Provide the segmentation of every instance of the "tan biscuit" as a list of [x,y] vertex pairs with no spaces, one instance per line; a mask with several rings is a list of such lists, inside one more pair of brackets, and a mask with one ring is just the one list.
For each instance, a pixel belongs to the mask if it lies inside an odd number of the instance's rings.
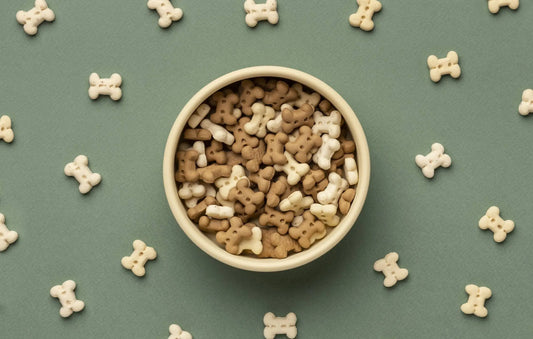
[[207,141],[212,139],[212,135],[211,132],[205,129],[194,129],[188,128],[183,131],[183,138],[187,140],[202,141]]
[[247,159],[245,166],[248,171],[252,173],[258,172],[262,163],[262,159],[265,154],[266,150],[266,145],[264,141],[260,140],[258,146],[253,148],[251,147],[247,147],[243,148],[241,155],[246,161]]
[[324,99],[319,103],[319,105],[318,106],[321,112],[327,115],[328,115],[335,109],[333,106],[328,100]]
[[244,125],[250,121],[250,118],[244,117],[238,121],[238,125],[233,126],[232,131],[236,141],[232,145],[232,151],[236,153],[241,154],[244,148],[245,149],[257,147],[259,143],[259,139],[255,137],[248,134],[244,129]]
[[348,139],[342,135],[338,138],[338,139],[340,143],[341,147],[339,150],[334,153],[332,159],[337,159],[341,158],[346,154],[354,154],[356,150],[356,146],[354,141],[349,139]]
[[276,210],[270,207],[266,207],[264,213],[259,216],[259,224],[263,226],[273,226],[277,227],[277,231],[281,234],[286,234],[292,221],[294,217],[294,212],[290,211],[284,213]]
[[285,82],[280,80],[276,82],[276,88],[264,94],[263,102],[267,105],[271,105],[275,110],[279,110],[282,104],[287,103],[285,102],[296,100],[298,97],[298,93],[294,89],[289,87],[289,85]]
[[308,126],[301,126],[298,131],[299,131],[298,137],[294,140],[289,142],[285,145],[285,149],[290,153],[293,154],[295,159],[300,162],[307,162],[311,159],[313,154],[312,150],[318,149],[322,144],[322,139],[318,134],[313,134],[311,128]]
[[222,143],[215,140],[212,140],[210,146],[206,147],[206,157],[208,162],[213,162],[213,161],[220,165],[225,164],[226,164],[227,160],[226,151],[225,153],[223,145]]
[[310,171],[305,176],[302,182],[302,186],[304,191],[306,194],[311,194],[307,191],[310,190],[319,182],[326,178],[326,174],[325,171],[317,167],[310,169]]
[[350,208],[352,202],[355,196],[356,191],[352,188],[350,188],[345,191],[341,196],[338,203],[339,210],[343,215],[347,214]]
[[295,227],[290,227],[289,231],[289,235],[294,239],[298,241],[299,245],[304,248],[309,248],[315,241],[324,237],[327,233],[325,225],[320,221],[315,218],[316,217],[307,210],[303,215],[304,220],[299,226]]
[[[245,179],[240,179],[237,183],[236,187],[232,188],[228,196],[229,200],[234,201],[238,201],[244,206],[244,210],[245,214],[250,215],[254,214],[264,203],[264,192],[255,192],[249,188],[249,180]],[[234,210],[237,212],[237,205]]]
[[263,98],[265,94],[263,88],[254,85],[254,83],[250,80],[246,79],[241,82],[239,89],[240,96],[238,105],[241,109],[242,113],[249,116],[252,114],[251,106],[259,99]]
[[232,254],[239,254],[239,246],[242,241],[252,236],[252,228],[256,225],[249,223],[251,224],[244,224],[240,218],[236,217],[232,217],[229,222],[230,222],[230,228],[226,231],[219,231],[216,235],[216,239],[220,244],[225,246],[226,251]]
[[176,165],[177,169],[175,175],[175,180],[178,182],[194,182],[198,180],[199,175],[196,169],[196,162],[200,154],[195,150],[188,150],[186,151],[178,151],[176,154]]
[[292,132],[293,130],[305,125],[305,126],[312,127],[314,123],[313,116],[314,110],[312,106],[308,104],[304,104],[299,108],[295,110],[287,107],[282,110],[282,122],[281,127],[283,131],[288,134]]
[[264,212],[264,206],[258,209],[252,214],[247,214],[245,211],[245,206],[239,202],[238,201],[233,203],[233,205],[235,212],[235,216],[240,218],[243,222],[247,222],[250,220],[255,219]]
[[260,170],[259,172],[255,173],[251,173],[249,176],[250,181],[251,181],[257,185],[258,190],[266,194],[269,190],[271,185],[271,181],[274,176],[276,172],[272,166],[268,166]]
[[229,227],[229,221],[225,219],[223,220],[219,220],[210,218],[206,216],[201,216],[198,222],[198,226],[200,230],[205,231],[203,232],[213,233],[221,231],[226,231]]
[[272,183],[269,191],[266,196],[267,198],[266,205],[270,207],[274,207],[278,206],[280,201],[281,201],[281,195],[283,195],[289,186],[287,182],[287,180],[285,176],[280,176],[277,180],[276,182]]
[[227,152],[226,154],[227,158],[227,162],[226,164],[230,166],[239,165],[240,165],[244,166],[246,163],[245,159],[239,154],[232,152]]
[[233,114],[234,109],[235,105],[239,102],[239,97],[234,93],[230,90],[227,90],[223,92],[217,92],[211,97],[211,101],[216,105],[216,110],[208,117],[212,122],[216,124],[235,125],[237,122],[237,118]]
[[284,146],[289,140],[287,134],[280,132],[276,134],[268,134],[264,137],[267,144],[266,152],[262,159],[263,164],[270,165],[276,164],[283,165],[288,162],[284,154]]
[[196,221],[203,215],[205,214],[205,211],[209,205],[216,205],[217,203],[216,199],[210,196],[206,196],[202,201],[195,206],[187,210],[187,214],[191,220]]
[[261,230],[262,234],[262,238],[261,240],[263,245],[263,249],[262,251],[258,256],[258,257],[263,258],[274,258],[275,256],[275,248],[272,243],[270,238],[273,233],[277,233],[277,231],[273,228],[262,228]]
[[223,177],[230,177],[231,173],[232,166],[224,165],[213,164],[206,167],[197,169],[197,173],[199,174],[201,180],[207,183],[214,183],[216,179]]
[[300,252],[302,249],[296,240],[292,239],[289,235],[281,235],[274,229],[262,229],[262,235],[263,251],[259,255],[259,257],[264,258],[275,258],[282,259],[287,257],[289,252]]

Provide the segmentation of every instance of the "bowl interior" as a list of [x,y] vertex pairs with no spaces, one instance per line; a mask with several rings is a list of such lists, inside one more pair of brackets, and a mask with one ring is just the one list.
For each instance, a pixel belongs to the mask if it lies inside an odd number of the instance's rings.
[[[361,210],[367,195],[370,176],[370,160],[368,146],[364,132],[354,112],[345,100],[332,88],[320,80],[306,73],[293,69],[275,66],[258,66],[238,70],[227,74],[209,83],[190,99],[179,114],[170,132],[165,149],[163,165],[163,175],[165,191],[169,205],[177,222],[190,239],[205,252],[214,258],[224,263],[237,268],[253,271],[282,271],[303,265],[317,258],[331,249],[342,239],[354,224]],[[341,220],[337,227],[329,228],[327,236],[301,252],[292,254],[283,259],[268,259],[229,254],[205,234],[191,221],[187,215],[185,207],[178,196],[177,187],[174,177],[175,155],[181,134],[189,118],[193,114],[197,107],[218,90],[241,80],[258,77],[272,77],[285,79],[299,83],[315,91],[328,100],[341,114],[346,123],[356,145],[356,156],[359,175],[359,181],[356,187],[356,194],[349,211]]]

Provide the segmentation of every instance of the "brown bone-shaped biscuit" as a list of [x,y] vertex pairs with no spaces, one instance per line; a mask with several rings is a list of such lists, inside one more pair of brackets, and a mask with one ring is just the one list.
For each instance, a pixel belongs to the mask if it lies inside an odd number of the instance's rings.
[[241,155],[246,160],[247,160],[245,165],[246,169],[252,173],[258,172],[262,163],[262,159],[265,153],[266,149],[266,145],[264,141],[260,139],[258,146],[253,148],[251,147],[247,147],[243,148]]
[[275,207],[279,205],[281,198],[280,200],[281,195],[283,195],[287,189],[289,185],[288,186],[287,180],[285,176],[280,176],[277,180],[276,182],[272,183],[269,191],[266,196],[267,198],[266,205],[270,207]]
[[335,109],[329,101],[325,99],[323,99],[319,104],[318,106],[321,112],[327,115],[328,115]]
[[264,137],[267,144],[266,152],[262,159],[263,164],[268,165],[278,164],[279,165],[283,165],[287,163],[287,159],[284,154],[284,146],[288,141],[288,137],[284,132],[279,132],[276,134],[268,134]]
[[187,210],[187,214],[191,220],[196,221],[200,218],[200,216],[204,215],[206,210],[207,206],[212,205],[217,205],[217,202],[215,198],[210,196],[207,196],[199,203],[195,206]]
[[337,159],[341,158],[346,154],[354,154],[356,150],[356,146],[354,141],[352,140],[347,139],[343,136],[342,136],[338,138],[341,148],[333,154],[332,159]]
[[284,213],[276,210],[270,207],[266,207],[264,213],[259,216],[259,224],[263,226],[273,226],[277,227],[277,231],[281,234],[286,234],[292,221],[294,217],[294,212],[292,211],[286,212]]
[[289,252],[293,251],[296,252],[300,252],[302,249],[296,240],[292,239],[289,235],[281,235],[274,229],[262,229],[262,235],[263,251],[259,255],[259,257],[264,258],[275,258],[282,259],[287,257]]
[[295,159],[299,162],[304,163],[309,161],[313,155],[311,151],[314,149],[318,149],[322,144],[322,138],[318,135],[312,133],[311,127],[303,125],[299,129],[299,133],[298,137],[294,140],[289,142],[285,145],[285,149],[290,153],[293,154]]
[[339,200],[339,210],[343,215],[347,214],[350,208],[352,202],[355,196],[356,191],[352,188],[350,188],[345,191],[341,196]]
[[302,186],[304,191],[306,194],[311,194],[308,191],[312,189],[319,182],[326,178],[326,174],[325,171],[317,167],[317,169],[311,169],[305,176],[302,182]]
[[239,98],[236,94],[231,91],[227,91],[223,92],[217,92],[211,97],[211,101],[216,103],[216,110],[208,117],[213,123],[218,124],[233,125],[237,123],[237,118],[233,114],[234,106],[239,102]]
[[305,125],[306,126],[312,127],[314,123],[313,117],[314,110],[312,106],[308,104],[305,104],[296,110],[286,107],[282,110],[282,120],[281,127],[283,131],[288,134],[292,132],[295,129]]
[[232,254],[239,254],[239,245],[242,241],[244,239],[250,238],[252,235],[252,228],[256,225],[249,223],[251,224],[244,224],[240,218],[236,217],[232,217],[229,222],[230,222],[230,228],[226,231],[219,231],[216,235],[216,239],[221,245],[225,245],[226,251]]
[[263,88],[254,85],[252,81],[248,79],[241,81],[239,90],[240,94],[240,98],[239,102],[238,107],[240,107],[243,114],[250,116],[252,113],[251,107],[258,99],[262,99],[265,94]]
[[206,147],[206,157],[208,162],[212,162],[215,161],[218,165],[226,164],[227,160],[226,151],[225,153],[223,145],[222,143],[215,140],[212,140],[210,146]]
[[305,211],[303,215],[303,222],[297,227],[291,227],[289,230],[289,234],[293,239],[298,240],[299,245],[304,248],[309,248],[316,240],[320,239],[326,235],[326,227],[321,221],[316,219],[314,215],[309,211]]
[[246,133],[244,129],[244,125],[250,121],[250,118],[244,117],[239,120],[238,125],[234,126],[232,131],[235,138],[235,140],[232,146],[232,151],[236,153],[242,153],[243,149],[248,148],[252,148],[256,147],[259,143],[259,139]]
[[227,162],[226,164],[233,167],[235,165],[240,165],[244,166],[246,162],[241,155],[233,152],[227,152]]
[[187,140],[202,141],[204,141],[211,140],[212,136],[209,130],[203,129],[194,129],[188,128],[183,131],[183,138]]
[[271,181],[275,174],[275,170],[271,165],[260,170],[259,172],[255,173],[251,173],[248,177],[251,181],[257,185],[258,190],[266,194],[269,190],[271,185]]
[[245,214],[250,215],[254,214],[264,203],[264,192],[255,192],[249,188],[249,181],[245,178],[238,181],[236,187],[231,189],[228,196],[229,200],[234,201],[238,201],[244,206],[244,210]]
[[200,230],[205,231],[203,232],[213,233],[221,231],[225,231],[230,227],[229,225],[229,221],[226,219],[220,220],[216,219],[212,219],[206,216],[201,216],[198,222],[198,226]]
[[282,104],[286,103],[286,102],[295,100],[298,98],[298,94],[295,89],[289,87],[289,85],[285,82],[280,80],[276,82],[276,86],[275,89],[265,93],[263,100],[264,104],[273,106],[274,110],[279,110]]
[[232,166],[224,165],[213,164],[206,167],[197,169],[199,175],[201,180],[202,180],[206,183],[214,183],[216,179],[223,177],[230,177],[231,173]]
[[195,150],[188,150],[186,151],[178,151],[176,154],[176,164],[177,170],[175,174],[175,180],[178,182],[194,182],[198,180],[199,173],[196,170],[196,162],[200,154]]

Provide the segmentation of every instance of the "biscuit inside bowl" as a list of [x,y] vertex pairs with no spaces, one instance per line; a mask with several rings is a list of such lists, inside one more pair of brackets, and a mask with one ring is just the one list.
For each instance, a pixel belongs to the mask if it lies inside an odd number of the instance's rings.
[[[183,109],[172,129],[165,152],[164,179],[167,198],[178,223],[193,242],[213,257],[232,266],[253,271],[277,271],[300,266],[318,257],[330,249],[349,231],[361,210],[367,192],[370,170],[368,150],[364,133],[351,108],[334,90],[319,80],[303,72],[275,66],[259,66],[232,72],[212,82],[195,95]],[[358,184],[347,184],[344,165],[347,157],[357,164]],[[243,169],[239,173],[248,179],[238,183],[233,182],[231,200],[221,181],[229,181],[237,166]],[[329,165],[321,163],[321,157],[316,155],[330,134],[337,143],[325,158]],[[280,130],[263,126],[281,115],[285,125]],[[292,172],[304,163],[309,169],[295,180]],[[345,201],[340,212],[340,196],[351,189],[347,207]],[[339,136],[334,127],[336,113],[342,118]],[[323,117],[323,126],[316,128],[316,121]],[[341,178],[337,192],[331,186]],[[271,193],[273,185],[282,190]],[[199,160],[199,155],[205,153],[207,159]],[[235,140],[226,141],[228,132]],[[206,206],[211,206],[211,212],[206,214]],[[337,209],[332,213],[326,206]],[[232,209],[233,215],[223,214]],[[206,188],[201,193],[200,184]],[[322,191],[322,199],[316,196]],[[288,103],[291,107],[280,107]],[[223,128],[222,132],[213,125]],[[283,149],[288,143],[291,147]],[[303,122],[304,118],[312,121]]]

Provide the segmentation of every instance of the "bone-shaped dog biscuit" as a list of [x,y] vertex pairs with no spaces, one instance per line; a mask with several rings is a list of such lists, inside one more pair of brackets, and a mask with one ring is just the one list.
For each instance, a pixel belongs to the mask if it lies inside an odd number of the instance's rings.
[[375,0],[357,0],[358,8],[357,12],[349,16],[349,23],[354,27],[358,27],[365,31],[369,31],[373,30],[374,26],[373,17],[374,13],[378,12],[382,9],[382,5],[379,1]]
[[357,166],[356,162],[354,158],[345,158],[344,161],[344,173],[345,177],[349,184],[350,185],[356,185],[358,182],[358,177],[359,179],[358,173]]
[[170,335],[167,339],[192,339],[192,335],[188,332],[187,331],[183,331],[181,327],[180,326],[176,324],[172,324],[171,326],[170,324],[169,331]]
[[4,115],[0,117],[0,140],[3,140],[7,143],[11,143],[13,141],[14,137],[14,133],[12,129],[12,125],[10,117],[6,115]]
[[72,280],[67,280],[61,285],[56,285],[50,289],[50,295],[55,298],[58,298],[62,306],[59,313],[63,317],[68,317],[75,312],[79,312],[83,309],[85,305],[83,301],[77,299],[74,291],[76,287],[76,283]]
[[120,87],[122,83],[122,79],[120,75],[116,73],[112,74],[110,78],[102,78],[96,73],[91,73],[89,80],[90,86],[88,92],[90,98],[95,100],[101,95],[108,95],[112,100],[116,101],[122,98],[122,91]]
[[196,150],[198,153],[198,158],[196,162],[197,167],[205,167],[207,166],[207,162],[206,151],[204,142],[200,141],[195,141],[193,144],[192,149]]
[[231,175],[227,178],[220,178],[215,181],[215,186],[219,189],[218,192],[224,200],[229,200],[229,193],[232,188],[236,187],[238,181],[245,178],[247,179],[244,168],[240,165],[234,165],[231,171]]
[[506,6],[513,10],[516,10],[519,6],[519,0],[488,0],[488,8],[491,13],[495,14],[499,12],[500,8]]
[[245,18],[246,24],[250,27],[255,27],[259,21],[267,20],[271,24],[277,24],[279,20],[279,15],[277,11],[277,0],[266,0],[266,3],[260,4],[256,4],[254,0],[246,0],[244,4],[244,9],[247,14]]
[[340,217],[336,215],[337,211],[337,206],[333,204],[317,204],[315,203],[310,206],[310,212],[314,215],[323,223],[328,226],[333,227],[338,225],[340,221]]
[[331,165],[331,159],[334,153],[338,151],[341,147],[340,142],[336,139],[332,138],[327,134],[322,134],[322,144],[318,150],[313,156],[313,161],[321,168],[325,170],[330,169]]
[[299,107],[306,103],[316,108],[319,103],[321,98],[320,94],[314,92],[310,94],[305,92],[303,88],[302,84],[297,83],[292,86],[292,87],[298,94],[298,99],[297,99],[286,103],[299,108]]
[[439,167],[443,167],[446,168],[450,166],[452,162],[450,156],[444,153],[444,147],[439,143],[434,143],[431,147],[431,152],[425,156],[423,155],[418,155],[415,157],[415,161],[418,167],[420,167],[425,177],[429,178],[433,178],[435,170]]
[[341,123],[342,119],[340,113],[334,109],[329,116],[323,114],[319,111],[314,111],[313,118],[315,123],[312,128],[313,133],[318,134],[327,133],[330,137],[335,139],[339,137],[341,132]]
[[324,205],[329,204],[338,205],[338,201],[340,196],[349,186],[347,181],[335,172],[331,172],[328,177],[328,184],[325,190],[318,193],[317,195],[317,199],[319,203]]
[[192,129],[196,128],[207,115],[210,111],[211,107],[207,104],[203,103],[195,110],[189,119],[187,123]]
[[0,252],[1,252],[5,251],[8,247],[18,239],[18,233],[14,231],[9,230],[5,224],[5,217],[1,212],[0,214]]
[[522,96],[522,100],[519,106],[519,113],[524,116],[528,115],[528,114],[533,112],[533,90],[531,89],[526,89],[525,91],[524,89]]
[[200,198],[205,196],[206,194],[206,187],[203,185],[198,183],[184,182],[178,192],[178,196],[182,199],[187,200],[193,198]]
[[288,161],[286,165],[281,165],[275,164],[274,167],[277,172],[284,171],[287,175],[287,181],[289,185],[296,185],[306,173],[310,170],[310,166],[306,163],[298,163],[292,156],[289,152],[285,151],[284,154]]
[[281,211],[294,211],[296,215],[301,215],[305,210],[309,208],[314,201],[312,197],[308,196],[304,197],[301,191],[296,191],[291,193],[288,197],[284,199],[279,203],[279,207]]
[[207,130],[211,133],[213,137],[216,141],[224,143],[228,145],[232,145],[234,143],[235,139],[233,135],[223,127],[219,125],[213,123],[209,120],[208,119],[204,119],[200,124],[201,127]]
[[126,256],[122,258],[121,263],[123,267],[132,271],[136,276],[140,277],[145,275],[145,267],[144,267],[148,260],[152,260],[156,259],[157,255],[156,251],[152,247],[148,247],[143,241],[139,240],[135,240],[133,243],[134,250],[130,256]]
[[65,166],[64,171],[65,175],[69,176],[73,176],[79,183],[79,189],[80,193],[85,194],[89,192],[94,186],[98,185],[101,181],[101,175],[97,173],[93,173],[88,166],[88,158],[84,155],[80,155],[75,158],[73,162],[69,163]]
[[258,255],[262,252],[263,248],[262,242],[261,241],[262,235],[261,228],[260,228],[256,226],[251,229],[252,232],[252,236],[248,238],[242,239],[238,246],[238,254],[242,253],[245,250],[249,250],[255,254]]
[[267,131],[266,129],[267,123],[275,117],[275,112],[273,108],[265,105],[261,102],[257,102],[252,105],[251,109],[253,114],[251,121],[250,121],[244,125],[244,129],[246,133],[262,138],[266,135]]
[[38,31],[38,27],[43,21],[51,22],[55,20],[55,15],[53,11],[49,8],[45,0],[35,0],[34,7],[30,10],[26,12],[21,10],[16,13],[16,19],[19,24],[23,25],[24,31],[29,35],[35,35]]
[[492,293],[490,289],[486,287],[479,287],[473,284],[468,284],[465,288],[466,293],[470,295],[469,296],[467,303],[462,304],[460,308],[463,313],[468,314],[473,314],[479,317],[485,317],[488,315],[488,311],[484,305],[486,300],[492,296]]
[[461,69],[458,63],[459,61],[457,53],[454,51],[449,51],[446,57],[440,59],[434,55],[430,55],[427,60],[427,64],[430,70],[430,76],[431,80],[438,83],[443,75],[450,75],[454,78],[458,78],[461,74]]
[[395,285],[397,281],[404,280],[408,275],[408,270],[399,267],[397,263],[399,256],[397,252],[392,252],[387,254],[384,258],[377,260],[374,264],[374,270],[378,272],[382,272],[385,276],[384,283],[383,281],[385,287],[391,287]]
[[158,21],[159,26],[163,28],[167,28],[175,21],[179,21],[183,16],[183,12],[180,8],[176,8],[171,4],[170,0],[148,0],[147,5],[149,9],[156,10],[160,17]]
[[285,317],[276,317],[273,313],[269,312],[264,315],[263,321],[265,326],[263,335],[267,339],[273,339],[279,334],[283,334],[292,339],[297,337],[297,329],[296,325],[297,319],[296,315],[292,312],[288,313]]
[[234,208],[228,206],[208,205],[206,209],[206,215],[213,218],[218,219],[226,219],[230,218],[234,216]]
[[505,220],[500,217],[500,212],[499,207],[493,206],[488,209],[486,213],[479,221],[479,227],[484,230],[489,229],[494,233],[493,239],[497,242],[501,242],[505,240],[507,236],[507,234],[513,231],[515,226],[514,221],[510,220]]

